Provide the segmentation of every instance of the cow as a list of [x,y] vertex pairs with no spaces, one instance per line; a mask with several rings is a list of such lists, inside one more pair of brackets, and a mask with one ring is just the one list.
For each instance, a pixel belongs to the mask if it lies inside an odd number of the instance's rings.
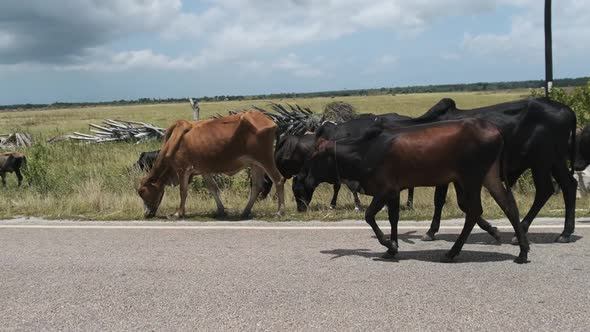
[[[389,128],[403,128],[414,125],[428,123],[427,121],[412,118],[394,113],[380,115],[364,114],[357,118],[337,125],[332,123],[324,123],[318,130],[316,134],[316,139],[334,140],[337,141],[341,139],[360,137],[365,133],[368,128],[378,123]],[[479,227],[488,233],[498,242],[500,242],[500,234],[497,228],[493,226],[484,219],[479,219],[477,223]],[[360,189],[359,183],[343,177],[338,180],[343,181],[347,183],[355,195]],[[311,196],[308,201],[298,199],[295,194],[298,211],[302,212],[306,210],[311,200]],[[408,188],[408,196],[406,206],[408,208],[412,208],[414,188]],[[422,239],[426,241],[431,240],[426,234]],[[295,193],[296,180],[293,181],[293,190]]]
[[[499,128],[506,142],[507,179],[511,188],[526,169],[530,169],[536,190],[533,204],[522,221],[523,228],[526,233],[532,222],[554,191],[551,179],[552,175],[561,188],[565,204],[565,220],[563,232],[556,238],[556,242],[566,243],[571,241],[575,226],[575,201],[577,182],[573,176],[573,168],[575,153],[576,115],[567,105],[542,97],[519,100],[468,110],[459,110],[452,99],[444,98],[432,107],[428,112],[412,121],[411,124],[458,119],[477,118],[489,121]],[[431,240],[439,229],[441,213],[447,193],[448,185],[438,186],[435,195],[435,211],[431,227],[422,239]],[[568,169],[567,163],[569,159],[572,169]],[[513,238],[511,243],[516,244],[517,239]]]
[[174,216],[181,218],[185,216],[185,205],[190,178],[195,175],[202,175],[205,182],[217,205],[217,216],[225,216],[225,211],[211,175],[221,173],[232,175],[247,167],[251,167],[252,182],[249,200],[241,215],[243,219],[250,215],[252,207],[262,188],[264,173],[268,174],[275,185],[278,198],[278,215],[284,211],[284,179],[276,167],[273,156],[273,149],[277,126],[270,118],[257,111],[247,111],[239,114],[195,122],[180,120],[167,129],[164,142],[153,167],[147,175],[143,178],[137,191],[144,203],[144,216],[148,218],[155,216],[163,196],[166,185],[178,183],[180,191],[180,204]]
[[[373,125],[376,119],[386,125],[393,126],[400,121],[408,121],[413,119],[407,116],[392,113],[377,115],[368,113],[359,115],[357,118],[338,124],[331,122],[324,123],[318,130],[314,139],[338,140],[348,138],[357,138],[362,136],[367,128]],[[358,197],[359,185],[353,181],[349,181],[346,179],[342,179],[352,192],[355,201],[355,205],[360,210],[360,201]],[[405,206],[411,210],[413,203],[414,188],[408,188],[408,198]],[[297,207],[299,211],[305,211],[307,208],[307,204],[302,204],[302,201],[297,201]],[[334,192],[333,202],[335,206],[337,195],[337,191]]]
[[[398,128],[385,128],[381,125],[372,126],[361,138],[334,140],[318,139],[312,157],[306,163],[295,184],[295,196],[304,202],[309,202],[317,185],[322,182],[335,182],[343,178],[358,181],[363,193],[374,196],[365,214],[366,222],[371,226],[380,244],[388,249],[385,257],[395,256],[398,252],[397,225],[399,218],[399,194],[402,189],[419,186],[439,186],[453,182],[457,191],[459,206],[466,214],[464,228],[452,248],[440,260],[448,263],[457,256],[471,231],[483,212],[480,193],[482,185],[486,187],[511,222],[520,245],[520,253],[514,261],[519,264],[527,262],[529,245],[519,220],[518,210],[509,186],[504,187],[501,175],[503,161],[504,141],[500,130],[489,122],[479,119],[464,119]],[[387,240],[375,220],[375,215],[387,204],[392,236]]]
[[[301,169],[305,161],[311,157],[316,139],[315,133],[308,133],[302,136],[290,135],[286,135],[282,136],[277,144],[275,155],[275,161],[279,170],[283,176],[287,179],[297,175]],[[354,201],[355,210],[361,210],[361,203],[354,183],[345,182],[352,192]],[[341,185],[340,183],[333,183],[333,196],[330,203],[331,209],[336,207],[338,195]]]
[[14,172],[17,178],[18,182],[18,186],[22,186],[21,185],[23,178],[21,172],[21,168],[26,169],[27,164],[27,160],[25,155],[21,153],[17,152],[7,152],[0,154],[0,178],[1,176],[3,186],[6,186],[6,173]]
[[158,154],[160,150],[153,150],[155,151],[151,151],[141,152],[141,153],[137,161],[132,167],[136,169],[139,169],[145,172],[149,172],[152,168],[157,158]]

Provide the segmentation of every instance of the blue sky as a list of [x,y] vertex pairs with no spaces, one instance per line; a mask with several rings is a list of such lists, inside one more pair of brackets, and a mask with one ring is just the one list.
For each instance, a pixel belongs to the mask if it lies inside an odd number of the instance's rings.
[[[0,3],[0,104],[27,103],[49,103],[57,101],[102,101],[148,97],[176,97],[297,92],[416,85],[542,79],[544,75],[543,36],[543,1],[539,0],[285,0],[212,0],[198,1],[164,0],[28,0],[5,0]],[[578,0],[554,1],[554,77],[577,77],[590,75],[590,1]]]

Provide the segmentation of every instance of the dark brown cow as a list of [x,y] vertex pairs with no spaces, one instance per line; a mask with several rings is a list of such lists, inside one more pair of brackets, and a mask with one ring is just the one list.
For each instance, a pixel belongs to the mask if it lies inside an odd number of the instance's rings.
[[[447,121],[398,129],[386,129],[376,124],[362,138],[333,141],[318,139],[314,154],[297,177],[294,189],[295,197],[307,204],[311,198],[315,187],[322,182],[333,183],[342,179],[359,181],[363,193],[374,196],[365,214],[367,223],[371,226],[380,243],[388,249],[388,255],[394,255],[398,252],[397,227],[399,216],[399,194],[401,190],[412,187],[444,185],[453,182],[457,191],[459,205],[466,215],[464,228],[452,249],[443,257],[443,261],[450,261],[459,253],[468,236],[483,213],[480,194],[482,185],[486,187],[511,222],[519,241],[521,252],[514,262],[521,263],[527,262],[528,243],[519,220],[518,210],[509,187],[504,187],[500,175],[504,142],[499,129],[487,121],[476,119],[467,119],[456,121]],[[375,216],[384,206],[388,206],[391,229],[391,238],[387,240],[375,221]]]
[[219,118],[193,122],[179,120],[166,131],[165,141],[152,169],[142,180],[138,192],[143,199],[146,217],[154,217],[162,199],[166,185],[178,183],[180,188],[180,204],[175,215],[182,218],[185,214],[185,204],[190,178],[195,175],[203,175],[203,179],[217,204],[217,215],[222,216],[226,213],[218,195],[217,188],[211,177],[212,174],[222,173],[232,175],[247,167],[251,167],[252,182],[249,201],[241,216],[247,217],[262,187],[265,171],[276,185],[278,200],[278,214],[282,213],[284,208],[284,180],[275,164],[273,151],[276,129],[276,124],[261,112],[250,111]]
[[20,171],[21,167],[24,168],[26,167],[26,158],[24,154],[17,152],[9,152],[0,154],[0,178],[1,176],[3,186],[6,186],[6,173],[10,172],[14,172],[18,180],[18,186],[20,186],[22,182],[23,177]]

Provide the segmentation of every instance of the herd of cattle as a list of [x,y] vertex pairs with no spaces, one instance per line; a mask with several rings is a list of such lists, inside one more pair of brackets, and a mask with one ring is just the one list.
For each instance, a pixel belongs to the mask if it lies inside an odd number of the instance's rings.
[[[241,217],[247,217],[259,195],[265,198],[274,183],[276,189],[279,215],[284,211],[284,184],[286,179],[293,178],[292,187],[298,210],[305,211],[311,202],[314,191],[320,183],[334,184],[334,194],[330,204],[335,208],[341,183],[347,185],[354,195],[356,208],[360,209],[359,193],[374,197],[365,212],[365,219],[372,228],[380,244],[387,248],[386,256],[398,253],[397,225],[399,216],[401,190],[409,189],[407,206],[412,207],[413,187],[436,186],[434,201],[435,210],[431,226],[422,240],[433,240],[439,229],[442,210],[450,182],[454,185],[459,207],[465,214],[465,224],[460,236],[443,260],[450,261],[458,254],[476,223],[499,241],[499,231],[482,217],[481,188],[485,187],[510,221],[516,234],[512,241],[521,247],[515,262],[526,263],[529,246],[526,235],[531,223],[553,193],[552,177],[561,188],[565,205],[565,225],[556,242],[570,242],[574,231],[577,182],[573,176],[575,170],[582,170],[590,164],[590,127],[576,132],[576,116],[568,106],[545,98],[532,98],[468,110],[459,110],[452,99],[444,98],[421,116],[413,118],[392,113],[383,115],[363,114],[354,119],[341,123],[326,122],[314,131],[298,136],[278,133],[276,123],[259,111],[250,111],[223,117],[193,122],[179,120],[167,129],[161,150],[142,153],[136,166],[149,173],[142,179],[137,191],[143,201],[145,218],[155,216],[167,185],[179,185],[181,202],[174,216],[183,217],[189,184],[193,176],[201,175],[217,206],[217,216],[224,216],[225,212],[213,174],[232,175],[247,167],[251,168],[250,197]],[[520,223],[517,205],[510,189],[524,172],[530,169],[536,191],[533,205]],[[0,174],[3,180],[5,172],[15,171],[21,183],[17,160],[27,161],[23,155],[0,155]],[[388,209],[391,235],[388,239],[376,223],[375,216],[385,205]]]

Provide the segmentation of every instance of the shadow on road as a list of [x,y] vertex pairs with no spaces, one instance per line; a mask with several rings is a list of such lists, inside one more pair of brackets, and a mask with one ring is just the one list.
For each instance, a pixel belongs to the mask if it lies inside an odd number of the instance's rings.
[[[320,251],[321,254],[331,255],[331,260],[348,256],[355,256],[367,258],[377,261],[390,262],[395,263],[406,260],[413,260],[429,262],[439,262],[447,250],[443,249],[411,251],[401,251],[393,258],[383,258],[384,252],[378,252],[367,249],[336,249],[332,250]],[[514,260],[517,256],[509,254],[494,252],[480,251],[464,250],[455,258],[454,263],[482,263],[487,262],[510,261]]]
[[[506,244],[510,244],[512,238],[514,234],[512,231],[503,231],[501,234],[501,243],[499,243],[487,233],[472,233],[467,240],[466,243],[477,244],[488,244],[493,245]],[[541,232],[539,233],[531,232],[527,235],[530,243],[537,244],[550,244],[555,243],[556,238],[561,234],[559,233],[553,233]],[[423,234],[416,231],[411,231],[398,234],[398,240],[403,243],[414,244],[417,242],[422,242],[421,238]],[[436,235],[436,241],[442,241],[454,243],[460,234],[451,234],[445,233]],[[584,237],[573,234],[572,237],[572,242],[576,242]],[[376,240],[376,238],[373,234],[372,238]]]

